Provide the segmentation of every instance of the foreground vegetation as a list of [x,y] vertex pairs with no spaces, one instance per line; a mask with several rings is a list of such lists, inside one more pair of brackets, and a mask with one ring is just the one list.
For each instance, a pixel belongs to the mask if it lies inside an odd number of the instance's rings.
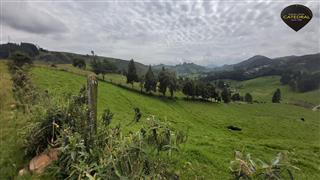
[[[257,157],[267,161],[273,158],[278,152],[286,152],[291,158],[291,163],[301,169],[293,172],[297,179],[319,179],[319,168],[318,170],[320,148],[318,140],[319,136],[318,132],[319,126],[318,120],[319,112],[314,112],[308,109],[287,104],[273,104],[269,103],[263,104],[218,104],[199,102],[191,102],[179,100],[169,100],[165,98],[145,96],[135,92],[129,91],[102,81],[99,85],[98,109],[100,116],[105,108],[109,108],[114,114],[112,126],[120,123],[126,132],[135,131],[139,130],[139,126],[135,124],[129,125],[133,118],[134,114],[133,108],[137,107],[141,110],[142,116],[141,123],[144,124],[147,116],[154,115],[160,118],[161,121],[165,122],[178,129],[188,129],[188,142],[182,146],[180,153],[174,155],[167,160],[173,163],[173,168],[179,170],[176,174],[180,174],[182,179],[205,178],[226,179],[230,177],[229,165],[232,158],[234,150],[246,151]],[[86,81],[85,77],[62,71],[50,70],[46,68],[37,67],[32,70],[34,82],[37,86],[43,90],[48,90],[49,94],[57,98],[62,96],[67,93],[75,94]],[[242,128],[242,131],[234,132],[225,127],[232,125]],[[256,95],[252,91],[253,97],[260,97]],[[317,100],[311,99],[315,104]],[[299,119],[305,118],[304,122]]]

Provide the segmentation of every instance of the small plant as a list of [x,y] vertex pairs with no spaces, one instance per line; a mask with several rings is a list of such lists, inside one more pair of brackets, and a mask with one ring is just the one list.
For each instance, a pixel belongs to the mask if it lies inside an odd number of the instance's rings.
[[106,109],[105,111],[104,109],[103,115],[102,113],[101,119],[104,124],[104,125],[108,126],[110,124],[113,117],[113,113],[109,110],[111,109]]
[[137,108],[134,108],[135,113],[134,118],[134,122],[139,122],[140,119],[142,115],[139,108],[135,107]]
[[241,179],[258,179],[273,180],[277,180],[281,179],[285,177],[291,179],[289,180],[294,180],[293,174],[291,169],[295,169],[298,170],[300,169],[296,167],[291,165],[290,164],[286,155],[281,153],[279,153],[275,159],[274,159],[269,163],[267,163],[259,159],[258,159],[256,163],[253,159],[252,160],[250,154],[244,155],[239,151],[235,151],[235,158],[234,160],[230,162],[230,169],[234,179],[238,180]]

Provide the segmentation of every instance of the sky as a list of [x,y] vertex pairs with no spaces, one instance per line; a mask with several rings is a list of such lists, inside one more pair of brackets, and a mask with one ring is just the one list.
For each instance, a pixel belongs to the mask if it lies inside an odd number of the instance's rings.
[[[171,1],[167,0],[161,1],[150,0],[146,1],[137,0],[113,1],[94,0],[62,1],[51,1],[37,0],[31,1],[1,0],[1,30],[0,37],[1,43],[13,42],[17,43],[24,42],[34,43],[43,48],[50,50],[71,52],[89,55],[92,49],[97,55],[126,59],[131,59],[146,64],[178,64],[184,62],[192,62],[202,65],[220,65],[237,63],[256,55],[262,55],[272,58],[291,55],[301,55],[319,52],[320,22],[320,1],[265,0],[211,1],[205,0]],[[292,4],[301,4],[310,8],[313,13],[313,18],[304,28],[296,32],[286,25],[280,18],[281,10]]]

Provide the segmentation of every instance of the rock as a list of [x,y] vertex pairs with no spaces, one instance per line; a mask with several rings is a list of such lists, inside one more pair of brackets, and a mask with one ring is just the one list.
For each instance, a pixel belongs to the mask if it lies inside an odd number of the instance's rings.
[[10,105],[11,110],[16,109],[16,103],[15,105],[14,103]]
[[24,176],[24,175],[28,174],[28,170],[25,168],[24,168],[20,170],[19,171],[18,175],[20,176]]
[[43,172],[48,165],[49,165],[54,161],[58,159],[59,150],[56,148],[54,148],[40,154],[32,159],[29,164],[29,169],[31,172],[38,173],[38,174]]

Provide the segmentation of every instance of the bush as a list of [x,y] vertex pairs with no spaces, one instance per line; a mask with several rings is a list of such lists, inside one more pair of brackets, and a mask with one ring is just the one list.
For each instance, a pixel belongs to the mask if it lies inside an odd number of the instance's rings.
[[14,66],[16,66],[20,68],[24,65],[27,64],[32,64],[32,59],[27,55],[20,52],[16,52],[12,54],[10,58],[11,59],[12,59],[11,63],[12,63],[11,67]]
[[59,129],[63,126],[68,126],[69,129],[73,131],[77,131],[81,133],[86,133],[85,124],[87,117],[86,107],[87,98],[85,92],[85,87],[83,87],[78,95],[72,97],[69,104],[57,104],[51,103],[45,111],[46,111],[45,115],[39,117],[38,122],[30,131],[28,136],[26,137],[25,148],[25,153],[27,157],[32,157],[42,152],[49,146],[56,146],[57,135],[58,137],[60,132]]
[[44,115],[39,117],[39,123],[31,130],[27,139],[25,147],[27,157],[31,157],[43,151],[49,147],[57,147],[61,150],[57,161],[48,169],[47,173],[58,179],[82,179],[87,178],[110,179],[121,179],[126,178],[141,179],[167,179],[178,176],[170,171],[167,163],[162,161],[157,157],[159,153],[164,152],[170,155],[179,149],[179,144],[186,142],[186,134],[180,131],[176,131],[152,117],[147,119],[147,125],[135,133],[130,132],[129,134],[123,135],[120,125],[112,128],[108,126],[111,122],[113,115],[109,110],[105,110],[101,117],[101,121],[104,122],[104,126],[99,126],[97,133],[93,137],[94,139],[93,144],[87,145],[87,117],[88,119],[86,89],[84,86],[80,91],[79,95],[71,97],[67,104],[60,104],[49,107]]
[[94,177],[100,179],[125,179],[129,178],[136,179],[168,179],[173,174],[168,169],[168,165],[156,158],[153,149],[157,150],[156,152],[166,151],[170,155],[173,151],[177,151],[179,144],[186,141],[186,137],[180,132],[175,133],[172,129],[161,123],[152,117],[147,119],[148,126],[135,133],[130,133],[126,136],[123,135],[120,126],[112,128],[102,126],[98,129],[98,133],[95,138],[95,144],[93,149],[87,149],[83,135],[77,132],[71,132],[67,126],[60,129],[60,134],[58,141],[61,146],[61,154],[58,161],[51,167],[50,173],[54,173],[57,178],[81,179]]
[[111,113],[110,109],[106,109],[106,111],[105,109],[102,115],[101,119],[104,124],[104,125],[108,126],[110,124],[113,117],[113,113]]
[[239,93],[234,93],[236,94],[233,94],[231,98],[233,102],[234,101],[240,101],[241,99],[241,97]]
[[253,99],[250,93],[246,93],[244,98],[245,102],[250,103],[254,102],[253,101]]
[[273,159],[270,163],[262,162],[264,161],[258,159],[257,162],[250,158],[252,157],[248,153],[245,157],[241,152],[237,151],[235,153],[235,159],[230,162],[230,168],[233,178],[238,180],[241,179],[263,179],[268,180],[285,179],[289,179],[294,180],[293,176],[292,169],[300,170],[297,167],[290,165],[289,161],[286,155],[286,154],[279,153],[275,159]]
[[275,103],[280,103],[281,97],[281,92],[279,88],[274,92],[272,99],[272,102]]
[[72,60],[72,65],[75,67],[77,67],[81,69],[85,69],[86,68],[86,64],[84,59],[78,58],[76,58]]

